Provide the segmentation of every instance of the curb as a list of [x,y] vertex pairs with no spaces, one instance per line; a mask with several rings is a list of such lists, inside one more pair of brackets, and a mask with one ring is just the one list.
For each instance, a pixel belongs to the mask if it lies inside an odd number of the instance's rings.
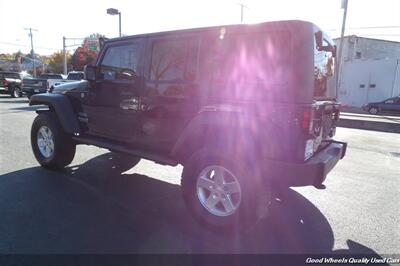
[[398,123],[381,122],[373,121],[359,120],[340,118],[337,124],[338,127],[351,128],[369,130],[385,132],[396,133],[400,133],[400,124]]

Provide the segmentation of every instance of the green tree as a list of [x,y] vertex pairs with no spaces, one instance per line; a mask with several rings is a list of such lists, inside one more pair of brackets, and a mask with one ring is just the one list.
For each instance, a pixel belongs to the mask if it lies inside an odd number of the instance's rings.
[[[62,51],[58,51],[49,56],[47,60],[45,60],[45,63],[47,63],[48,67],[52,72],[59,73],[63,73],[64,59],[64,55]],[[68,51],[67,54],[67,64],[68,66],[71,62],[71,56]]]

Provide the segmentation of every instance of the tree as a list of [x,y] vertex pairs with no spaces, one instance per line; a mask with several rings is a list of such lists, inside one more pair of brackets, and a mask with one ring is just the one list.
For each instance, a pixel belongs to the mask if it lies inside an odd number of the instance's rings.
[[[64,55],[62,51],[57,51],[48,57],[45,61],[48,65],[49,69],[53,72],[58,73],[63,73],[64,59]],[[71,62],[71,56],[68,51],[67,54],[67,64],[68,66]]]
[[98,51],[99,51],[99,38],[104,37],[104,36],[98,33],[93,33],[86,37],[82,45],[76,49],[74,53],[71,58],[71,62],[74,70],[78,70],[82,71],[85,65],[94,63],[96,59]]

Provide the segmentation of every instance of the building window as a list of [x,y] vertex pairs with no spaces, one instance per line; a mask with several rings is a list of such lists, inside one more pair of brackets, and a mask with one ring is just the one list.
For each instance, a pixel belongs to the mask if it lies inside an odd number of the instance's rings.
[[365,88],[365,84],[360,84],[359,88],[360,87],[361,88]]
[[359,52],[356,52],[356,54],[355,58],[357,59],[361,59],[361,52],[357,51]]

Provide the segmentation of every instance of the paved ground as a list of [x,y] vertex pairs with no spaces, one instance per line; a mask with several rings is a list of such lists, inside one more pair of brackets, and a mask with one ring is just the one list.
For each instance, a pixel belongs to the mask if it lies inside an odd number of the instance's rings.
[[284,201],[275,201],[271,207],[270,215],[245,235],[218,235],[201,228],[187,213],[180,194],[180,167],[165,167],[143,160],[135,167],[125,172],[115,166],[114,155],[105,150],[87,146],[79,146],[73,164],[62,172],[52,172],[39,167],[32,154],[29,139],[30,125],[35,115],[33,107],[29,107],[26,99],[13,99],[0,95],[0,253],[211,253],[358,253],[383,254],[400,253],[400,134],[338,128],[336,139],[349,142],[347,157],[331,172],[326,183],[327,189],[299,188],[291,191]]

